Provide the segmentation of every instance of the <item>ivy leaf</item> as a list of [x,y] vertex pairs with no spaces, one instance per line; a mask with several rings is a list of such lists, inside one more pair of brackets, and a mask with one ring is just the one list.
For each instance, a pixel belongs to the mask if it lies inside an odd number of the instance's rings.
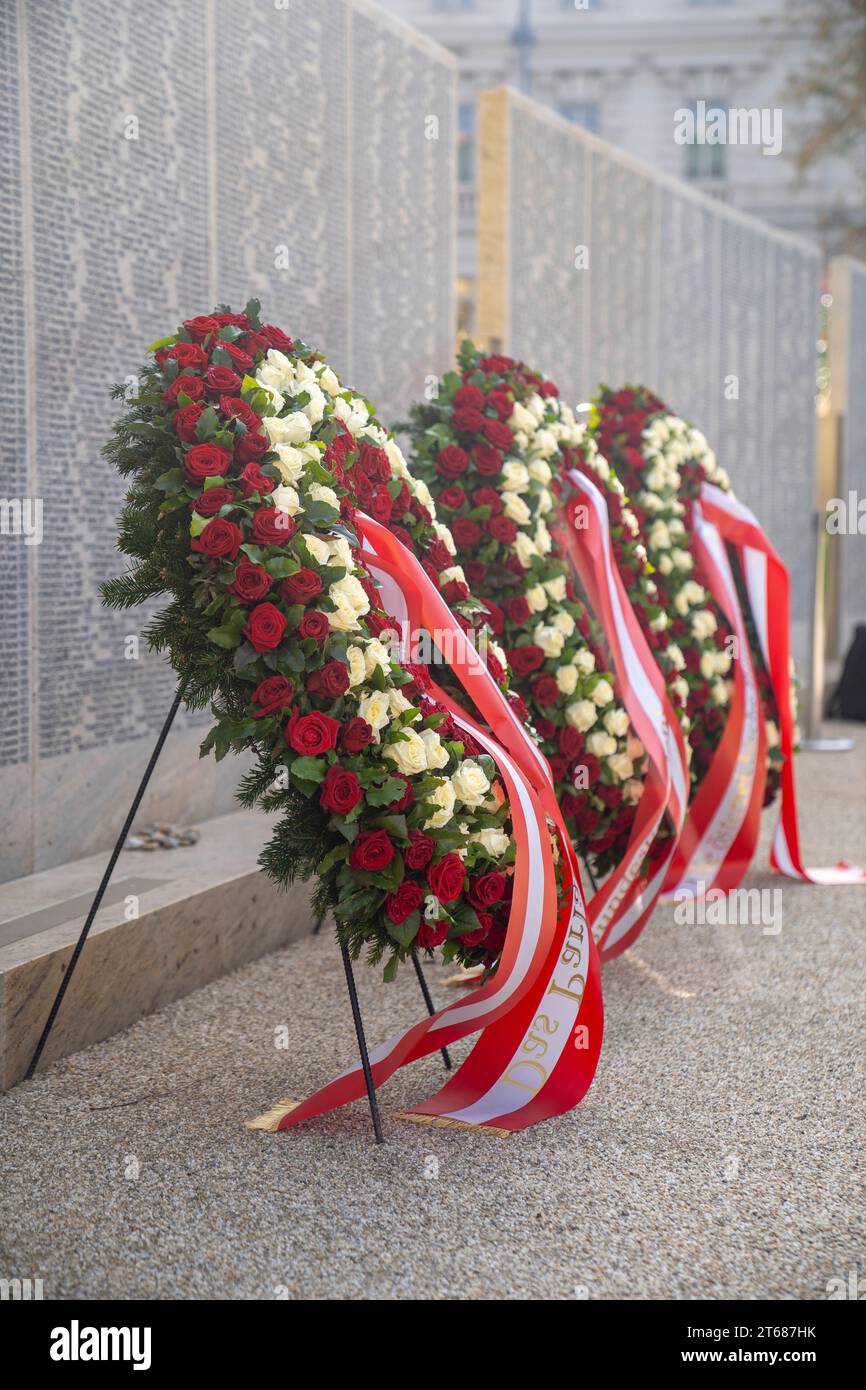
[[416,936],[420,923],[420,913],[416,910],[403,923],[398,924],[386,919],[387,933],[403,947],[408,947]]
[[172,468],[159,476],[155,481],[154,486],[159,490],[168,494],[175,494],[184,488],[185,480],[183,472],[180,468]]
[[322,782],[328,769],[324,759],[304,756],[297,758],[291,765],[291,774],[305,781],[317,784]]

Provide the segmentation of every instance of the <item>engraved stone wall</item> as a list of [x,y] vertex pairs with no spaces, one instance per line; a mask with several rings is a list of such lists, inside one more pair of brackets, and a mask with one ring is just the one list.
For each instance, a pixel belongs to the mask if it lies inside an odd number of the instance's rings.
[[[12,0],[0,7],[0,170],[5,194],[0,212],[0,298],[7,348],[0,390],[4,427],[0,441],[3,513],[0,709],[0,880],[94,851],[112,840],[171,699],[172,674],[127,639],[140,637],[147,613],[107,614],[99,604],[98,583],[123,567],[113,545],[123,488],[99,454],[117,409],[108,387],[133,377],[149,341],[218,301],[240,304],[258,294],[273,321],[324,349],[346,380],[371,396],[387,422],[419,394],[426,372],[439,373],[453,350],[453,61],[448,55],[365,0],[329,0],[325,6],[250,4],[244,0],[71,0],[48,9],[33,0]],[[196,759],[204,716],[181,716],[161,761],[146,814],[191,819],[229,809],[238,766]],[[44,535],[37,546],[15,533],[14,505],[41,498]],[[438,139],[427,139],[426,116],[439,116]]]
[[[589,399],[599,384],[645,383],[706,432],[739,496],[754,509],[792,572],[793,649],[800,665],[807,657],[814,547],[815,427],[815,354],[820,286],[819,250],[744,216],[653,170],[516,93],[482,94],[480,147],[491,168],[502,163],[502,144],[506,145],[507,196],[488,195],[479,217],[504,217],[508,290],[501,324],[483,326],[509,350],[550,374],[573,402]],[[479,262],[479,300],[486,303],[484,259]]]

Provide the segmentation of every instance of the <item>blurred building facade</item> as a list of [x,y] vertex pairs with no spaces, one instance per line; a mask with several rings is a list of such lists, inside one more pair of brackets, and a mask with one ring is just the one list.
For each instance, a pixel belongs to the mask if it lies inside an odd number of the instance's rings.
[[[862,192],[843,160],[828,160],[800,181],[794,163],[807,113],[791,94],[791,81],[809,60],[809,33],[789,0],[384,0],[385,5],[456,53],[459,64],[459,276],[464,322],[471,317],[472,282],[475,274],[475,187],[477,95],[484,88],[511,85],[631,154],[735,207],[833,248],[840,209],[858,208]],[[702,101],[709,110],[738,108],[781,113],[782,151],[773,157],[754,144],[679,144],[674,140],[675,114]]]

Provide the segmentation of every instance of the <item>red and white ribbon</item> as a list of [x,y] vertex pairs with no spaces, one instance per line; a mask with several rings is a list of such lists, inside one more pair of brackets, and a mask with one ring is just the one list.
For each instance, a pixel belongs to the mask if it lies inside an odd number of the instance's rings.
[[[613,555],[608,511],[604,495],[593,481],[575,469],[567,477],[577,493],[561,510],[564,524],[556,526],[552,533],[570,558],[609,647],[615,669],[618,691],[635,731],[648,755],[649,768],[625,856],[589,903],[589,918],[603,961],[621,953],[636,939],[646,922],[662,889],[687,808],[689,783],[686,750],[679,723],[669,701],[664,681],[629,601]],[[652,866],[648,877],[640,872],[666,812],[670,817],[674,834],[665,860]]]
[[[785,875],[824,885],[866,882],[864,870],[842,862],[827,868],[805,868],[800,851],[794,767],[794,736],[790,683],[790,585],[788,571],[749,508],[712,484],[702,484],[700,506],[704,525],[715,533],[714,549],[729,544],[739,557],[762,655],[771,681],[779,715],[782,758],[780,816],[771,851],[771,865]],[[737,621],[738,636],[743,625],[736,592],[723,606],[730,619]],[[740,640],[740,652],[747,655],[747,668],[751,668],[747,641]]]
[[[497,972],[485,985],[374,1049],[370,1055],[374,1084],[381,1085],[396,1069],[473,1032],[483,1030],[468,1058],[439,1093],[410,1113],[512,1131],[566,1111],[578,1103],[593,1080],[601,1045],[603,1017],[598,959],[588,926],[573,853],[552,793],[550,774],[480,657],[415,558],[382,526],[360,513],[355,517],[367,565],[383,586],[383,601],[401,625],[448,635],[450,666],[486,721],[494,735],[482,731],[451,705],[452,713],[493,756],[509,797],[516,852],[511,910],[505,943]],[[359,1062],[289,1112],[278,1123],[281,1130],[362,1096],[366,1087]],[[549,819],[553,824],[561,855],[558,884]]]

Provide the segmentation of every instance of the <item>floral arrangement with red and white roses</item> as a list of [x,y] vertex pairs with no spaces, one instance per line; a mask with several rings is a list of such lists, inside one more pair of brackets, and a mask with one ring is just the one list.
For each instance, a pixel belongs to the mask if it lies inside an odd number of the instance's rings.
[[[413,948],[443,947],[446,955],[468,965],[496,963],[507,928],[514,854],[509,809],[492,760],[432,697],[428,669],[396,658],[386,640],[392,624],[362,555],[354,528],[356,507],[385,523],[418,558],[465,628],[482,626],[487,615],[471,597],[449,533],[424,482],[412,477],[399,446],[377,421],[368,402],[344,386],[320,354],[262,321],[256,300],[240,314],[224,309],[191,319],[158,344],[105,454],[132,481],[120,524],[119,548],[135,561],[132,570],[102,586],[107,605],[124,608],[167,592],[172,600],[147,631],[152,647],[168,654],[191,706],[211,705],[215,721],[201,748],[221,758],[231,749],[252,751],[256,762],[241,784],[241,801],[281,813],[259,862],[279,882],[315,876],[314,911],[333,910],[340,935],[356,956],[365,945],[372,962],[387,958],[386,979]],[[492,653],[488,665],[507,692],[505,659]]]
[[547,528],[563,490],[565,420],[555,386],[522,364],[500,354],[485,355],[467,341],[461,347],[456,370],[442,377],[432,400],[412,407],[410,426],[412,471],[427,483],[451,529],[468,583],[485,603],[493,630],[503,645],[514,684],[525,703],[525,716],[540,740],[554,778],[557,797],[575,843],[602,874],[617,862],[629,837],[643,786],[645,753],[616,697],[616,685],[600,632],[577,591],[569,563]]
[[[692,509],[704,479],[730,493],[730,481],[701,431],[670,411],[663,401],[641,386],[613,391],[603,386],[594,403],[589,428],[600,449],[607,455],[628,495],[648,557],[656,573],[657,592],[667,612],[665,653],[669,663],[672,653],[688,691],[686,705],[690,726],[692,786],[695,790],[709,767],[724,730],[731,691],[731,668],[736,641],[724,613],[694,576]],[[756,639],[750,645],[766,716],[768,740],[768,769],[765,804],[773,800],[779,786],[782,759],[778,747],[778,719],[771,685]],[[742,606],[750,622],[749,605]]]

